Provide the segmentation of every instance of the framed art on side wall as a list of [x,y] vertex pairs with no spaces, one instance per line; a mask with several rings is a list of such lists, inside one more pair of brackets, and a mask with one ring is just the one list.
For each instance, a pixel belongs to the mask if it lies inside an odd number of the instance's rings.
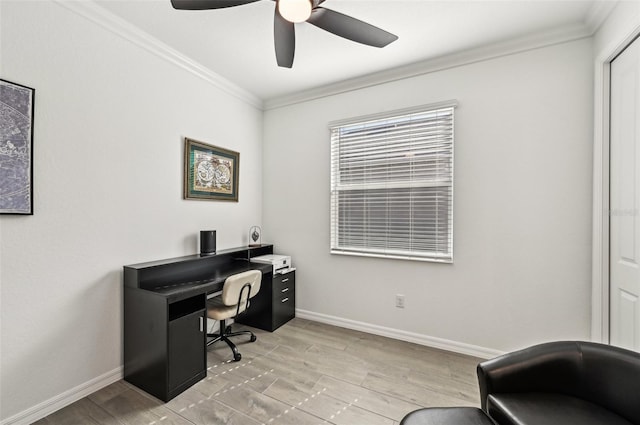
[[238,201],[239,153],[230,150],[207,144],[185,137],[184,172],[184,199],[211,200]]
[[10,214],[33,215],[33,134],[34,100],[35,90],[25,86],[0,79],[0,214]]

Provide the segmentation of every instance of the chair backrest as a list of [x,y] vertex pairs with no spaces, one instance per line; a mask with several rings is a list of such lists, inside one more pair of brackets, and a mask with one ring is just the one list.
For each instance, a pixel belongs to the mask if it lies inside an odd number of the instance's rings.
[[580,396],[587,400],[604,406],[624,417],[632,423],[640,425],[640,353],[630,351],[616,347],[597,343],[581,342],[580,346],[582,355],[582,376]]
[[485,410],[488,395],[495,393],[548,392],[570,395],[602,406],[616,413],[636,425],[640,425],[640,353],[608,345],[590,342],[576,341],[559,341],[537,345],[514,352],[478,364],[478,374],[482,406]]
[[[223,303],[228,306],[239,304],[240,295],[242,294],[241,304],[245,303],[247,299],[247,294],[249,297],[253,297],[260,291],[262,273],[258,270],[251,270],[230,276],[225,281],[221,297]],[[242,291],[243,287],[248,284],[250,291],[246,289]]]

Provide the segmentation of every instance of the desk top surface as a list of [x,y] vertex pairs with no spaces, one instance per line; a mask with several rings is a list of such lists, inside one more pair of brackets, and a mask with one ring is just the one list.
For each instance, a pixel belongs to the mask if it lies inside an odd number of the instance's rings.
[[146,290],[168,298],[172,300],[186,298],[197,294],[216,292],[222,290],[225,281],[229,276],[249,270],[259,270],[264,274],[268,273],[272,271],[272,267],[266,264],[241,262],[231,264],[212,270],[211,275],[195,281],[178,282],[161,286],[151,289]]
[[264,274],[272,272],[272,267],[268,264],[257,263],[248,261],[253,256],[272,252],[272,245],[263,245],[259,246],[244,247],[222,250],[212,255],[204,256],[199,254],[128,265],[124,266],[124,286],[136,290],[141,290],[154,295],[167,298],[170,303],[176,301],[201,294],[220,291],[227,277],[239,273],[250,270],[259,270]]

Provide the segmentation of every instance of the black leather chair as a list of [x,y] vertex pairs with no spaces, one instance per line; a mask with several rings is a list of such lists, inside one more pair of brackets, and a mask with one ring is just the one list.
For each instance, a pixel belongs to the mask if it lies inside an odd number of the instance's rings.
[[468,407],[436,408],[425,408],[410,413],[403,418],[401,425],[640,425],[640,354],[608,345],[586,342],[561,341],[537,345],[480,363],[477,368],[482,410]]
[[480,390],[482,410],[499,425],[539,425],[543,424],[582,425],[640,425],[640,354],[608,345],[586,342],[561,341],[537,345],[480,363],[477,368]]

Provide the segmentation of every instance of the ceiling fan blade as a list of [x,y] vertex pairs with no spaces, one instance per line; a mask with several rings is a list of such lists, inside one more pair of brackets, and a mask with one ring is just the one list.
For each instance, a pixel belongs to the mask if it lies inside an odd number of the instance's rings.
[[316,7],[312,12],[311,17],[306,21],[331,33],[356,42],[376,47],[383,47],[398,39],[397,36],[365,22],[332,10],[320,7]]
[[276,7],[274,19],[274,39],[276,58],[278,66],[282,67],[291,68],[293,64],[295,49],[295,35],[294,24],[286,20],[281,16]]
[[174,8],[180,10],[202,10],[217,9],[236,6],[252,3],[260,0],[171,0],[171,3]]

